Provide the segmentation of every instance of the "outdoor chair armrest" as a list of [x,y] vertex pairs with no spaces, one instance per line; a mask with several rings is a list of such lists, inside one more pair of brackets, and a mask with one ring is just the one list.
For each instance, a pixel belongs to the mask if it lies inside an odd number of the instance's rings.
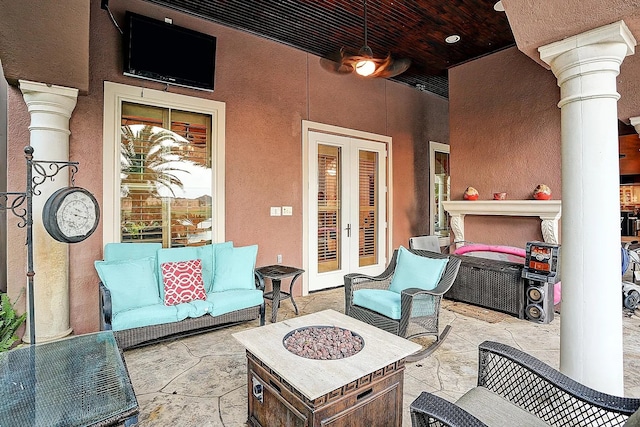
[[254,270],[254,275],[255,285],[258,290],[264,291],[265,287],[264,279],[260,273],[256,270]]
[[110,292],[108,288],[101,282],[99,282],[99,300],[100,308],[99,306],[100,318],[100,330],[112,330],[112,304]]
[[438,425],[456,427],[486,427],[486,425],[475,417],[453,403],[442,398],[427,392],[422,392],[420,396],[413,401],[410,406],[410,414],[413,427],[427,427],[433,425]]
[[428,290],[417,288],[409,288],[402,290],[403,295],[405,293],[411,296],[422,294],[430,295],[435,296],[441,296],[445,294],[451,287],[452,283],[439,283],[434,289]]
[[640,407],[640,399],[615,396],[600,392],[581,384],[541,361],[530,355],[507,345],[495,342],[485,341],[479,347],[478,385],[484,387],[508,400],[553,426],[580,425],[591,424],[595,425],[622,426],[628,417]]
[[352,273],[344,276],[344,284],[353,290],[351,291],[355,291],[359,289],[388,289],[391,281],[392,277],[386,277],[378,276],[374,277],[360,274]]
[[349,315],[351,307],[353,304],[353,295],[356,290],[363,289],[381,289],[385,290],[388,289],[392,276],[385,276],[384,274],[374,277],[356,273],[352,273],[344,276],[345,304],[345,314]]

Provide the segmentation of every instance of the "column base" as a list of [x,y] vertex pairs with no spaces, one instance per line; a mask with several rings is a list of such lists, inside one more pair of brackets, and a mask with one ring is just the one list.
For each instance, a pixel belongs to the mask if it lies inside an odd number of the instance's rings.
[[[44,337],[36,336],[36,343],[38,344],[46,342],[53,341],[66,337],[72,334],[74,329],[70,328],[67,330],[55,335],[56,336]],[[28,333],[25,333],[22,339],[23,343],[30,344],[30,338]]]

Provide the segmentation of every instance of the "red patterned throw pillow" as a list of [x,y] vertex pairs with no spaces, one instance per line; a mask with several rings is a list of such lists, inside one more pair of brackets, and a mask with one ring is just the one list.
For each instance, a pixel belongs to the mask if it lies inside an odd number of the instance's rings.
[[164,286],[164,305],[170,306],[195,300],[206,300],[206,296],[202,274],[202,265],[200,259],[176,262],[167,262],[161,264],[162,274]]

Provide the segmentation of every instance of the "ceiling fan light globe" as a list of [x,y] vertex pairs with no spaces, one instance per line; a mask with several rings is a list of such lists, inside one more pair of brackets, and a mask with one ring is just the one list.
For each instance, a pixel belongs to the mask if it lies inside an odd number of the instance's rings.
[[355,66],[356,73],[364,77],[369,76],[374,73],[376,67],[375,63],[371,60],[363,60],[356,63]]

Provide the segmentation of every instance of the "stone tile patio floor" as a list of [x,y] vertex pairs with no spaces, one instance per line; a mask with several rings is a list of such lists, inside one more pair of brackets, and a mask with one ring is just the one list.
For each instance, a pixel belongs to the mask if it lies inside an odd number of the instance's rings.
[[[230,335],[240,330],[257,327],[257,320],[207,333],[157,344],[125,352],[125,358],[140,407],[138,426],[213,426],[236,427],[247,425],[247,389],[245,349]],[[559,350],[560,318],[558,314],[550,324],[535,324],[504,314],[460,303],[444,300],[440,318],[441,328],[448,324],[453,325],[450,334],[439,348],[429,357],[417,362],[406,364],[403,405],[403,426],[410,426],[409,405],[423,391],[429,391],[453,401],[476,384],[478,344],[485,340],[502,342],[521,349],[557,368],[559,364]],[[640,397],[640,318],[637,311],[632,315],[623,315],[624,341],[625,396]],[[295,299],[302,315],[327,309],[344,312],[344,289],[338,288],[315,293]],[[290,301],[284,300],[278,313],[278,321],[295,316]],[[267,304],[267,319],[271,313],[271,306]]]

